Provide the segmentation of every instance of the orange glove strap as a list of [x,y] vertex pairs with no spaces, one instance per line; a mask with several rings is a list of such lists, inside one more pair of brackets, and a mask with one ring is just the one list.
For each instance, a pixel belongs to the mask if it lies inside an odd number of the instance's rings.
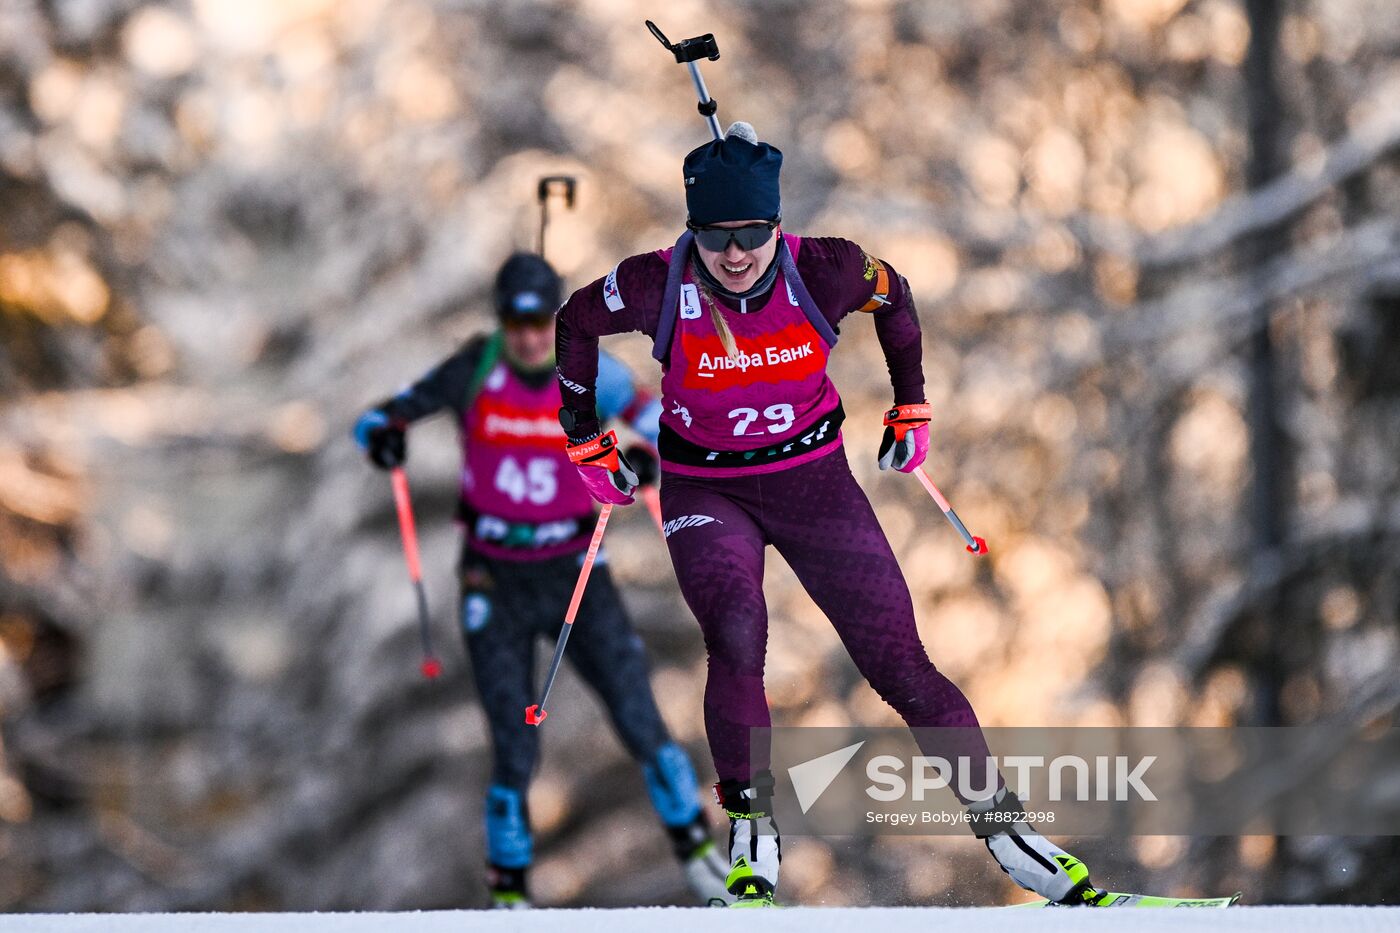
[[896,440],[902,440],[911,428],[928,423],[931,419],[932,407],[928,402],[905,405],[897,405],[885,412],[883,424],[894,429]]
[[585,465],[601,467],[615,472],[620,469],[617,446],[616,432],[611,430],[596,438],[574,445],[566,443],[566,451],[571,461],[576,465]]

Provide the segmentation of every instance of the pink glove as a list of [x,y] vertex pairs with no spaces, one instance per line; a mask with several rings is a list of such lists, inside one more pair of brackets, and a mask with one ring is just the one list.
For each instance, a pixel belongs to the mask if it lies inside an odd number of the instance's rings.
[[617,437],[613,430],[605,434],[576,443],[566,445],[568,456],[577,468],[584,483],[593,499],[604,504],[626,505],[634,502],[634,492],[639,484],[639,476],[617,448]]
[[885,430],[879,452],[878,466],[882,470],[893,468],[901,472],[910,473],[925,461],[929,447],[929,422],[931,418],[931,406],[926,402],[917,404],[896,406],[886,412],[884,418]]

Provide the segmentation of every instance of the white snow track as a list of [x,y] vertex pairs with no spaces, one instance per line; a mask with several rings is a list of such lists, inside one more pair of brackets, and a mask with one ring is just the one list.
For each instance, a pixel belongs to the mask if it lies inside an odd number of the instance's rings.
[[1229,933],[1362,933],[1400,930],[1400,907],[1237,907],[1224,910],[1157,909],[1001,911],[993,908],[789,908],[757,912],[691,908],[640,908],[607,910],[463,911],[380,913],[13,915],[0,917],[0,933],[252,933],[524,933],[695,933],[790,931],[794,933],[986,933],[1005,930],[1074,933],[1078,931],[1223,931]]

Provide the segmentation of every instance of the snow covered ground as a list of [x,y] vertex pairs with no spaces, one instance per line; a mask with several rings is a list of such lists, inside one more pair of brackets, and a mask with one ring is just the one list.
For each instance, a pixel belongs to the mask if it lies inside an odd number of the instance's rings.
[[794,908],[761,912],[673,908],[642,908],[611,910],[543,910],[524,912],[451,911],[415,913],[308,914],[18,915],[0,917],[0,933],[290,933],[498,933],[715,933],[719,931],[791,931],[795,933],[834,933],[854,930],[866,933],[976,933],[1008,930],[1065,933],[1073,931],[1212,931],[1260,933],[1364,933],[1400,930],[1400,908],[1360,907],[1239,907],[1226,910],[1167,909],[1002,911],[992,908]]

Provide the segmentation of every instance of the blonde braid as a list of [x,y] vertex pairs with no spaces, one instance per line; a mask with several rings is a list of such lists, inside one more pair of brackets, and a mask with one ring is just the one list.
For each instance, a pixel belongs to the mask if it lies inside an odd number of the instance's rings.
[[691,278],[696,282],[698,291],[709,309],[713,325],[731,362],[738,362],[740,355],[736,341],[717,303],[706,286],[700,276],[692,257],[690,272]]

